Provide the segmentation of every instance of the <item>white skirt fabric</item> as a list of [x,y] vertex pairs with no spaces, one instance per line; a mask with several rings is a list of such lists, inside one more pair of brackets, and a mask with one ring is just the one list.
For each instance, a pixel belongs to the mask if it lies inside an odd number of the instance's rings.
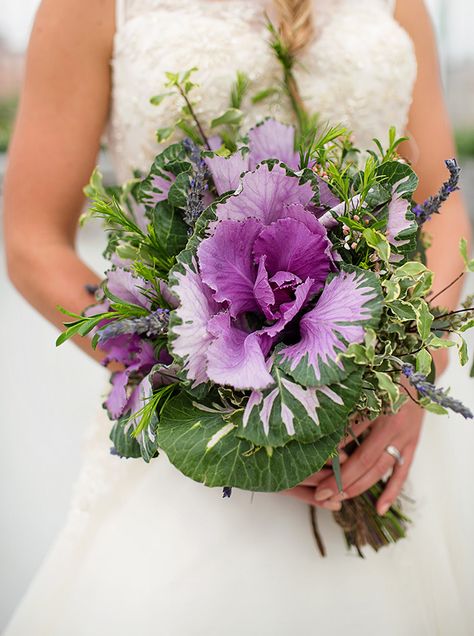
[[[319,556],[312,536],[307,505],[276,494],[255,494],[234,490],[231,499],[222,499],[220,489],[209,489],[182,476],[163,455],[148,465],[137,460],[123,460],[109,454],[108,424],[105,415],[98,418],[86,442],[84,462],[67,523],[8,626],[4,636],[130,636],[238,636],[334,634],[402,636],[474,635],[474,546],[474,511],[472,503],[474,424],[456,416],[445,418],[428,415],[407,490],[416,502],[410,513],[414,521],[408,538],[377,553],[367,551],[364,560],[347,551],[340,530],[325,511],[318,514],[328,553],[326,560]],[[465,370],[447,373],[443,381],[469,402],[470,381]]]

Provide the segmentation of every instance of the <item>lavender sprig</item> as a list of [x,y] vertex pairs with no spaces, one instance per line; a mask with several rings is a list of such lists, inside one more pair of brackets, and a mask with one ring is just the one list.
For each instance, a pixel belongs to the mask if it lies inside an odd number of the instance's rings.
[[422,204],[416,205],[413,209],[418,224],[421,225],[430,219],[433,214],[439,213],[440,207],[448,198],[450,194],[459,189],[458,185],[461,169],[457,163],[456,159],[446,160],[445,162],[450,174],[450,179],[443,183],[438,194],[429,198]]
[[415,387],[420,395],[428,398],[433,402],[462,415],[465,419],[470,419],[474,417],[473,413],[458,400],[451,397],[445,389],[439,388],[427,380],[426,376],[420,373],[415,372],[414,367],[410,364],[404,364],[401,369],[403,374],[407,377],[411,385]]
[[99,343],[102,343],[111,338],[121,335],[129,334],[144,335],[148,337],[154,337],[166,334],[168,328],[170,311],[167,309],[159,309],[146,316],[130,319],[117,320],[107,325],[99,334]]
[[189,158],[193,167],[192,172],[185,213],[183,217],[185,222],[193,229],[196,221],[205,209],[204,201],[204,196],[209,186],[208,184],[210,175],[205,161],[201,156],[200,148],[191,139],[185,139],[183,144],[189,155]]

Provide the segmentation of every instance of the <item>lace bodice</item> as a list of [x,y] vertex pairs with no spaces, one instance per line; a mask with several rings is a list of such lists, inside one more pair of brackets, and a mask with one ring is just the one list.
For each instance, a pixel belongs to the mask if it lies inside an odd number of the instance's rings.
[[[165,71],[181,72],[195,66],[199,69],[195,77],[200,86],[196,89],[197,113],[204,126],[227,108],[232,83],[238,70],[246,72],[252,82],[254,92],[278,84],[282,73],[269,48],[263,11],[272,9],[265,0],[117,0],[117,24],[114,44],[112,105],[109,126],[109,146],[117,178],[122,182],[130,177],[133,169],[145,170],[159,149],[155,136],[156,129],[172,125],[182,104],[178,98],[169,98],[156,107],[150,104],[150,97],[164,91]],[[357,143],[363,148],[370,147],[373,136],[385,139],[388,129],[392,124],[401,132],[405,129],[416,71],[416,61],[411,40],[394,19],[392,2],[388,0],[314,0],[315,38],[301,57],[297,75],[301,92],[310,111],[320,113],[321,120],[344,124],[352,130]],[[245,104],[248,125],[252,125],[270,112],[283,121],[292,120],[289,105],[279,97],[258,105]]]

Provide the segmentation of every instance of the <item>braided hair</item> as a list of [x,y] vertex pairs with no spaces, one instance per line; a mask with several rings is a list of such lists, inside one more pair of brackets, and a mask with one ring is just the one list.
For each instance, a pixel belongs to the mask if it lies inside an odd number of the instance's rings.
[[295,55],[305,48],[313,36],[312,0],[273,0],[278,12],[281,38],[291,54]]

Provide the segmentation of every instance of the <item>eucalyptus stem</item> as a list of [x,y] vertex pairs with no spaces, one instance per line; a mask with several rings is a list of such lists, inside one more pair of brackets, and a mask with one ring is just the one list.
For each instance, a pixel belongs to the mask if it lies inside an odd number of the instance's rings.
[[474,307],[469,307],[471,308],[466,308],[446,313],[439,316],[435,316],[434,321],[438,320],[462,313],[470,312],[474,311]]
[[194,121],[196,125],[204,143],[209,151],[211,151],[211,147],[197,116],[196,115],[190,100],[189,99],[179,83],[177,83],[177,87],[181,95],[185,102],[190,114]]
[[444,288],[431,298],[429,298],[429,302],[432,303],[432,302],[446,291],[448,290],[454,285],[464,276],[464,272],[460,272],[462,273],[459,275],[450,283]]
[[324,543],[320,534],[317,519],[317,511],[315,506],[308,505],[310,517],[311,525],[314,537],[319,551],[322,557],[326,557],[327,555]]

